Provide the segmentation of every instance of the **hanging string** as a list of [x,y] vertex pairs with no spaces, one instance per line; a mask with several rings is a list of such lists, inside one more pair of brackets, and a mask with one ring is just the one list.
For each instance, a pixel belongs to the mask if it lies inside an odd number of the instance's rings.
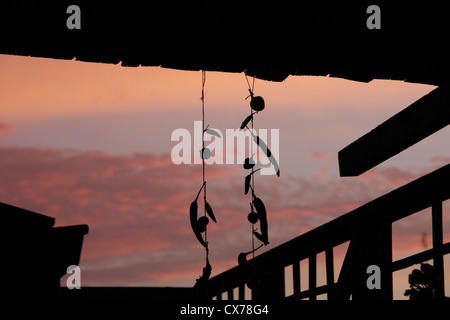
[[[269,244],[268,237],[267,212],[264,204],[260,198],[255,195],[255,173],[262,168],[254,169],[256,162],[253,158],[255,146],[260,152],[261,151],[266,155],[277,170],[276,174],[279,176],[279,171],[276,159],[271,156],[268,148],[264,148],[265,144],[254,132],[254,115],[265,109],[265,104],[264,99],[260,96],[255,96],[254,93],[255,81],[256,77],[254,75],[251,84],[246,73],[244,74],[248,87],[249,94],[245,99],[251,97],[250,106],[250,115],[245,118],[241,123],[240,130],[247,128],[250,132],[254,142],[252,140],[250,148],[251,156],[246,158],[244,164],[244,169],[251,169],[251,173],[245,176],[244,184],[245,188],[245,194],[248,194],[249,189],[251,189],[251,203],[250,201],[251,211],[247,217],[252,226],[252,250],[244,254],[246,255],[252,253],[254,258],[254,252],[263,246]],[[257,248],[255,248],[255,237],[263,243]],[[259,221],[260,230],[256,229],[255,224]],[[242,252],[238,260],[242,258]],[[263,149],[259,150],[258,146]]]
[[[246,80],[251,94],[253,94],[255,82],[255,78],[253,75],[252,85],[251,87],[247,75],[245,75]],[[254,166],[251,168],[252,172],[251,181],[253,190],[255,190],[254,179]],[[254,129],[254,125],[253,116],[251,119],[251,128],[253,134]],[[253,140],[250,144],[250,152],[252,156],[253,154]],[[253,113],[251,106],[250,107],[250,113]]]
[[245,73],[245,77],[250,91],[253,93],[254,89],[255,79],[254,75],[253,77],[252,86],[250,86],[250,84],[248,80],[248,77]]
[[255,237],[253,232],[255,231],[254,225],[252,222],[252,230],[251,234],[252,240],[252,257],[254,258],[255,255],[254,238]]
[[[206,183],[205,162],[204,155],[205,149],[205,145],[204,136],[206,128],[205,127],[205,91],[206,75],[206,71],[202,69],[202,94],[201,98],[202,104],[202,149],[201,153],[202,163],[202,176],[204,188],[203,187],[204,209],[204,216],[206,216]],[[208,262],[208,259],[209,251],[207,246],[206,251],[206,258]],[[207,228],[205,231],[205,241],[208,245],[207,238]]]
[[[205,161],[203,151],[204,153],[205,145],[204,136],[206,128],[205,127],[205,91],[206,73],[203,69],[202,72],[202,94],[201,98],[202,102],[202,174],[203,182],[205,185],[203,192],[204,190],[204,198],[206,203],[206,184],[205,165]],[[204,211],[204,215],[206,215],[206,211]]]
[[[252,237],[252,255],[254,259],[255,254],[254,231],[256,230],[254,226],[254,223],[252,223],[251,235]],[[245,76],[251,96],[253,95],[254,88],[255,82],[255,77],[253,76],[252,84],[250,87],[250,83],[246,74]],[[254,192],[255,188],[254,171],[254,167],[253,165],[251,169],[252,173],[251,178],[252,189]],[[251,159],[253,159],[253,142],[251,139],[250,145],[250,149]],[[251,126],[252,134],[254,129],[254,124],[253,117],[251,119]],[[250,113],[253,113],[251,106],[250,107]]]

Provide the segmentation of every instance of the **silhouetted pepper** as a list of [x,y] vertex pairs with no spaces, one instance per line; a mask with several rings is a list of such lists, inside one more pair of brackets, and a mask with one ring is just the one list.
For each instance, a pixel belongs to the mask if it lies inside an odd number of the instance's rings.
[[260,96],[254,96],[253,92],[249,89],[250,94],[251,98],[250,104],[251,108],[257,112],[261,111],[265,108],[265,104],[264,99]]
[[214,213],[209,203],[207,202],[206,201],[205,206],[206,212],[211,219],[216,223],[217,223]]
[[197,201],[200,194],[205,184],[204,182],[197,195],[197,196],[190,206],[190,219],[191,227],[195,235],[200,243],[206,248],[207,248],[207,243],[206,243],[201,235],[201,231],[199,227],[199,224],[197,219],[198,207]]
[[250,156],[252,157],[247,158],[244,160],[244,164],[243,165],[244,169],[252,169],[255,165],[255,161],[253,160],[253,156],[255,155]]
[[258,214],[254,210],[253,204],[251,202],[250,204],[251,208],[251,212],[248,215],[248,221],[253,224],[256,224],[254,223],[258,222],[259,218]]
[[244,129],[247,125],[253,118],[253,116],[255,112],[252,112],[250,115],[245,118],[240,127],[240,130]]
[[266,245],[270,244],[269,243],[268,238],[268,229],[267,214],[265,206],[261,199],[255,196],[255,195],[252,189],[252,194],[253,198],[252,202],[258,214],[259,219],[260,223],[260,227],[261,233],[256,232],[258,231],[253,231],[253,234],[261,241]]
[[253,134],[252,130],[249,130],[253,138],[256,143],[266,155],[274,167],[274,168],[276,172],[277,176],[280,176],[280,172],[278,163],[274,156],[273,155],[270,150],[262,139],[260,139],[258,135]]
[[258,169],[253,171],[245,177],[245,182],[244,180],[245,188],[245,194],[247,194],[249,190],[250,187],[251,177],[254,173],[260,170],[260,168]]

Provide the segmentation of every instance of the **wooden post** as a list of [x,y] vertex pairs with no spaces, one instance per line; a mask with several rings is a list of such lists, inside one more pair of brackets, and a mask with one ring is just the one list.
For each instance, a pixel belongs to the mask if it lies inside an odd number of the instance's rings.
[[328,292],[327,299],[329,299],[333,296],[334,278],[334,272],[333,253],[333,247],[328,247],[325,252],[326,266],[326,277],[328,289]]
[[[356,271],[357,276],[355,284],[353,299],[376,300],[392,300],[393,295],[392,280],[392,230],[390,221],[381,221],[368,226],[361,234],[357,257],[355,263],[357,264]],[[369,288],[367,281],[375,272],[372,274],[367,273],[368,267],[372,265],[379,267],[379,273],[380,288]]]
[[436,297],[440,299],[444,297],[444,274],[443,251],[443,227],[442,223],[443,219],[442,212],[442,202],[439,202],[432,205],[432,224],[433,246],[433,262],[435,271],[441,276],[440,280],[437,282],[435,290]]
[[354,262],[357,252],[358,242],[358,238],[354,237],[350,242],[340,272],[336,285],[331,296],[329,294],[329,300],[349,300],[352,293],[352,289],[353,283],[352,275],[354,272],[355,267],[353,262]]
[[381,282],[381,299],[386,300],[393,300],[393,284],[392,261],[392,223],[386,221],[385,223],[381,224],[380,228],[382,229],[382,237],[378,240],[380,240],[380,247],[382,251],[380,253]]
[[[391,224],[388,220],[376,223],[362,226],[360,232],[351,240],[341,271],[336,288],[333,295],[331,295],[331,299],[348,299],[351,293],[352,300],[392,300],[392,239]],[[380,271],[380,277],[381,289],[369,288],[367,284],[367,279],[372,275],[367,273],[367,268],[372,265],[378,266]]]

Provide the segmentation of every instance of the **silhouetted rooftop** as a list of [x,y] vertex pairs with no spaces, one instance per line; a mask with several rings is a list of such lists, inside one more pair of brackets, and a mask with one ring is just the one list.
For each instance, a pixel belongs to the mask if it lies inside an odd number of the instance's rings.
[[333,3],[288,1],[265,2],[253,1],[229,1],[225,2],[195,1],[176,3],[164,1],[143,1],[79,3],[81,11],[81,30],[69,30],[66,26],[66,20],[70,15],[66,11],[71,2],[61,1],[57,3],[45,1],[24,4],[20,3],[0,4],[0,29],[2,33],[0,53],[7,54],[118,64],[125,66],[156,66],[186,70],[201,70],[231,72],[244,72],[266,80],[281,81],[290,75],[306,75],[338,77],[358,81],[370,81],[374,79],[391,79],[437,85],[445,83],[450,67],[448,62],[449,50],[446,39],[450,28],[443,2],[439,5],[428,2],[420,5],[394,2],[380,4],[381,14],[381,29],[369,30],[365,24],[370,15],[366,11],[371,2],[346,3],[338,2]]

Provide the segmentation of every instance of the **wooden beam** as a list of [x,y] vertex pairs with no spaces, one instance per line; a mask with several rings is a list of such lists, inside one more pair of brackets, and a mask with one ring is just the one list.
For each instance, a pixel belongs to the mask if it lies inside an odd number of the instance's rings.
[[[416,264],[421,264],[419,263],[424,262],[432,259],[436,256],[435,251],[434,249],[429,249],[407,257],[400,260],[394,261],[392,264],[392,272],[395,272],[404,269],[408,268]],[[443,244],[441,251],[443,255],[449,254],[450,252],[450,242]]]
[[378,126],[343,149],[338,153],[339,167],[341,176],[358,176],[418,142],[439,130],[450,124],[450,83],[437,88]]
[[[326,294],[328,293],[330,288],[329,287],[328,285],[323,285],[317,287],[313,290],[312,291],[308,289],[304,291],[302,291],[296,294],[294,294],[288,297],[285,297],[289,300],[301,300],[307,298],[308,298],[313,295],[316,296],[318,296],[322,294]],[[336,284],[332,286],[336,286]]]
[[[327,248],[325,252],[326,262],[326,281],[328,286],[330,286],[330,289],[334,284],[334,265],[333,252],[333,248],[331,247],[329,248]],[[329,296],[328,299],[330,296],[329,294]]]

